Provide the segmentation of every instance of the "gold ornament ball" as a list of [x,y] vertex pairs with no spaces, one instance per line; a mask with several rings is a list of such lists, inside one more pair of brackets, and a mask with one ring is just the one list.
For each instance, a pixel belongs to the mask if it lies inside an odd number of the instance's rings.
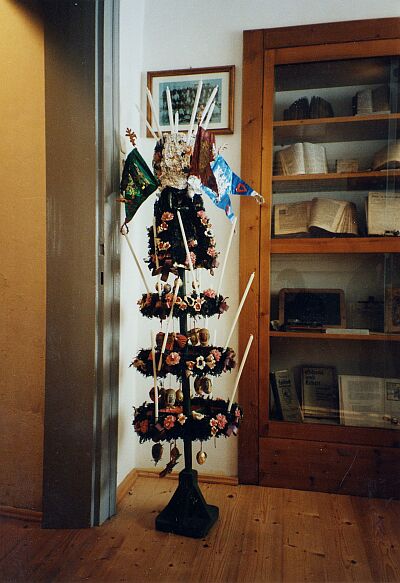
[[206,452],[205,452],[201,450],[201,451],[198,452],[196,456],[197,463],[200,465],[202,465],[206,462],[207,456]]
[[175,393],[176,398],[176,402],[180,402],[179,403],[183,402],[184,397],[183,392],[181,389],[177,389]]

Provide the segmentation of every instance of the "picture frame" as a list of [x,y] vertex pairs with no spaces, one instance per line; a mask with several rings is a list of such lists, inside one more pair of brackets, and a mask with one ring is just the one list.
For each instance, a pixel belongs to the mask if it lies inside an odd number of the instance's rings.
[[279,300],[279,321],[281,326],[288,330],[298,330],[334,328],[346,328],[346,313],[345,306],[344,291],[340,289],[322,288],[284,288],[279,291],[278,302]]
[[400,288],[387,288],[385,294],[385,332],[391,334],[400,333]]
[[[155,109],[158,114],[161,131],[170,131],[166,94],[167,86],[170,90],[173,111],[179,113],[179,129],[186,132],[189,128],[191,115],[199,81],[202,80],[203,85],[198,107],[204,107],[215,86],[219,86],[216,96],[216,104],[208,128],[216,134],[232,134],[234,130],[234,102],[235,68],[234,64],[225,66],[171,70],[159,71],[148,71],[147,76],[147,87],[151,92]],[[151,126],[156,128],[149,103],[147,109],[147,120]],[[151,136],[148,129],[147,136]]]

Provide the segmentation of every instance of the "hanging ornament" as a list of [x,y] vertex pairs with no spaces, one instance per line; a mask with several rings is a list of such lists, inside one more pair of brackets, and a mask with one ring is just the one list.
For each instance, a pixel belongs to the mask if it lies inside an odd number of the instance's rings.
[[201,377],[200,380],[200,385],[202,392],[208,395],[212,393],[212,384],[211,379],[210,379],[207,377]]
[[207,456],[206,452],[203,451],[203,444],[201,441],[201,450],[197,453],[196,458],[197,462],[199,465],[203,465],[206,462]]
[[[163,401],[164,395],[164,391],[163,387],[158,387],[158,400],[159,404]],[[149,396],[152,402],[155,402],[155,390],[153,386],[149,392]]]
[[199,328],[192,328],[188,333],[188,338],[193,346],[195,346],[199,344]]
[[170,448],[170,458],[171,462],[172,460],[177,461],[181,454],[176,444],[176,442],[174,442],[174,446]]
[[171,285],[167,283],[164,283],[163,288],[163,290],[166,294],[171,292]]
[[198,336],[201,346],[207,346],[209,342],[210,335],[208,329],[204,328],[201,328],[198,332]]
[[158,462],[159,462],[162,456],[163,452],[163,446],[160,444],[162,443],[155,443],[152,447],[152,456],[156,466]]
[[184,398],[183,392],[181,388],[180,388],[175,391],[175,395],[176,403],[182,403]]
[[203,390],[201,384],[201,377],[196,377],[196,379],[194,381],[194,389],[197,395],[198,394],[199,396],[203,395]]
[[174,389],[170,388],[171,389],[167,389],[165,393],[165,403],[167,407],[173,407],[175,404],[176,398],[176,394]]
[[168,462],[166,467],[160,472],[159,477],[164,477],[168,474],[172,472],[173,468],[177,465],[178,461],[178,460],[181,455],[177,447],[176,446],[176,441],[174,447],[170,447],[170,461]]

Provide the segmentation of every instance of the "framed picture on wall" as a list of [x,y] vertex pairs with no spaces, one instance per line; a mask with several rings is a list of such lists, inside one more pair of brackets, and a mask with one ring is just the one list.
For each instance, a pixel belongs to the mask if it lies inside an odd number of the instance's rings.
[[[161,131],[170,131],[167,97],[167,88],[169,88],[173,113],[179,112],[179,129],[183,131],[188,130],[199,81],[202,80],[202,89],[199,101],[198,110],[204,108],[215,87],[218,87],[215,99],[215,106],[207,129],[219,134],[232,134],[234,126],[234,93],[235,71],[234,65],[227,66],[160,71],[151,71],[147,73],[147,87],[151,92],[155,109],[158,114]],[[148,103],[147,112],[147,119],[151,126],[155,127],[151,109]],[[148,131],[148,136],[152,135]]]

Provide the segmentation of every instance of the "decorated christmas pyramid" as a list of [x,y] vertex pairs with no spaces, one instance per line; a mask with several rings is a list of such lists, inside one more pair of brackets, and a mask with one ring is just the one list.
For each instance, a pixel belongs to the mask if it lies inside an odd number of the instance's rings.
[[[134,147],[126,160],[121,181],[121,201],[125,203],[126,219],[121,229],[136,262],[146,289],[138,302],[140,312],[147,318],[159,319],[161,330],[152,333],[150,348],[142,348],[131,363],[140,374],[153,379],[149,400],[136,408],[133,424],[141,442],[153,441],[152,454],[156,463],[162,458],[164,442],[170,442],[170,458],[161,476],[172,470],[181,456],[176,440],[183,439],[185,468],[180,474],[178,488],[170,502],[156,519],[156,527],[160,530],[196,537],[204,536],[218,518],[218,508],[206,503],[197,484],[197,472],[192,469],[192,442],[199,441],[202,447],[195,458],[200,465],[207,459],[201,443],[209,439],[236,435],[243,413],[241,408],[234,400],[240,377],[253,337],[250,336],[229,401],[214,396],[214,383],[217,377],[236,368],[236,355],[229,343],[254,275],[250,278],[231,329],[224,345],[218,345],[209,337],[208,318],[220,316],[229,308],[220,289],[236,222],[230,203],[230,195],[239,193],[261,198],[234,174],[215,148],[214,135],[207,130],[213,95],[200,114],[198,124],[193,133],[194,120],[201,91],[199,84],[188,133],[180,132],[178,116],[170,110],[171,132],[162,134],[158,126],[157,141],[154,152],[152,173],[136,149],[134,132],[126,130]],[[203,195],[209,196],[217,207],[223,208],[232,223],[230,238],[226,250],[218,289],[200,289],[199,274],[203,268],[213,274],[219,263],[215,234],[203,204]],[[142,267],[130,242],[128,224],[143,201],[156,191],[153,224],[148,227],[148,266],[155,281],[154,292],[149,288]],[[174,378],[175,389],[163,387],[166,377]],[[179,332],[174,332],[173,321],[179,321]],[[151,94],[148,94],[154,117],[155,112]]]

